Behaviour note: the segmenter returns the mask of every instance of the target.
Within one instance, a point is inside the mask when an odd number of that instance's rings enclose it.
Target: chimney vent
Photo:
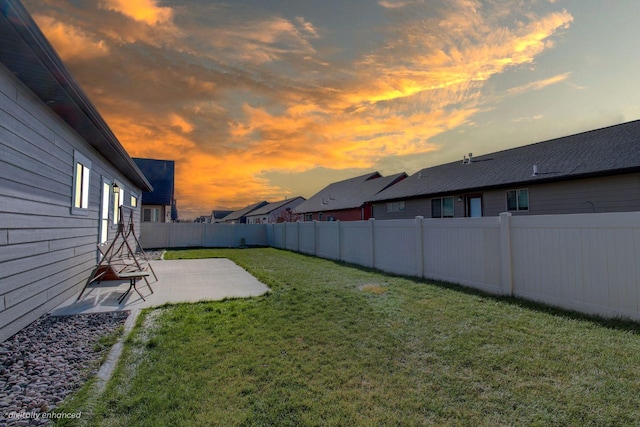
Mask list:
[[[535,165],[534,163],[533,168],[533,175],[531,176],[537,176],[538,174],[538,165]]]

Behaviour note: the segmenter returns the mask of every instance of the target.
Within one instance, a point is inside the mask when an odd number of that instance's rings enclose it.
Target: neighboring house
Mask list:
[[[142,191],[152,191],[151,185],[121,145],[23,6],[16,0],[2,0],[0,10],[0,342],[6,339],[82,289],[97,262],[97,244],[113,239],[117,231],[119,205],[137,208]],[[134,225],[139,226],[140,210],[134,209]]]
[[[331,184],[326,187],[298,206],[294,211],[301,215],[303,221],[329,221],[338,220],[345,221],[366,220],[372,217],[372,206],[367,201],[383,190],[398,184],[408,176],[404,172],[387,177],[383,177],[379,172],[375,172]]]
[[[229,214],[223,218],[220,222],[229,223],[247,223],[247,215],[255,210],[264,206],[268,204],[265,200],[257,203],[247,206],[239,210],[234,211]]]
[[[295,222],[298,215],[294,214],[294,209],[306,200],[305,198],[299,196],[292,199],[287,199],[277,202],[270,203],[247,214],[247,223],[252,224],[267,224],[285,222]]]
[[[214,223],[223,222],[223,219],[227,216],[233,212],[234,211],[228,210],[213,210],[212,213],[211,218],[211,222]]]
[[[133,158],[135,162],[147,178],[153,187],[153,192],[142,192],[142,222],[173,222],[177,221],[177,213],[176,202],[174,197],[175,165],[174,161],[139,158]]]
[[[412,218],[419,215],[426,218],[492,216],[505,212],[529,215],[636,211],[640,210],[640,120],[621,124],[476,157],[464,155],[464,160],[424,169],[371,199],[376,219]]]

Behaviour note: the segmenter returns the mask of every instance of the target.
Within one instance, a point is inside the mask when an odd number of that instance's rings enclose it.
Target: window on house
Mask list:
[[[135,208],[136,207],[138,206],[138,198],[136,195],[132,194],[131,193],[130,200],[130,206]]]
[[[111,190],[111,185],[109,181],[103,178],[102,187],[101,213],[100,228],[100,242],[101,244],[106,242],[108,238],[109,218],[109,206]]]
[[[113,210],[114,208],[113,215],[113,223],[118,224],[120,220],[120,208],[123,204],[124,198],[124,189],[121,183],[115,181],[113,188],[114,197]]]
[[[304,216],[304,220],[307,221],[312,221],[313,219],[313,214],[305,214]]]
[[[507,211],[529,211],[529,200],[528,189],[519,189],[517,190],[510,190],[506,192],[507,204]]]
[[[405,204],[404,200],[399,202],[390,202],[386,204],[387,210],[388,213],[393,212],[404,212],[405,210]]]
[[[76,151],[74,155],[73,195],[72,214],[88,215],[89,195],[91,161],[86,157]]]
[[[443,198],[439,198],[431,199],[431,203],[432,213],[431,218],[453,218],[454,214],[454,197],[445,197]]]
[[[318,221],[322,221],[322,213],[318,213]]]
[[[143,213],[143,222],[159,222],[160,220],[160,209],[158,208],[144,208]]]

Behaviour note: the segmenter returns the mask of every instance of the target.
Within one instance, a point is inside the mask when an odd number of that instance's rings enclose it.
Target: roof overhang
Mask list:
[[[18,0],[0,0],[0,61],[55,113],[138,187],[145,191],[153,191],[151,185],[110,129],[24,7]]]

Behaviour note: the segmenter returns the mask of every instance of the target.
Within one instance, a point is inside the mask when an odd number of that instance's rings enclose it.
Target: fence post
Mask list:
[[[375,237],[374,239],[375,233],[375,218],[369,218],[369,222],[370,240],[371,244],[370,259],[370,268],[375,268]]]
[[[500,251],[501,267],[501,281],[503,293],[513,297],[514,288],[512,269],[511,240],[511,224],[510,222],[512,214],[508,212],[504,212],[500,214]]]
[[[417,275],[420,277],[424,277],[424,253],[423,230],[423,216],[416,216],[415,221],[416,244],[417,254],[416,252],[417,270]]]
[[[298,221],[296,221],[296,252],[300,253],[300,222]]]
[[[340,220],[337,220],[336,223],[338,238],[336,239],[338,242],[338,261],[342,261],[342,233],[340,233]]]

